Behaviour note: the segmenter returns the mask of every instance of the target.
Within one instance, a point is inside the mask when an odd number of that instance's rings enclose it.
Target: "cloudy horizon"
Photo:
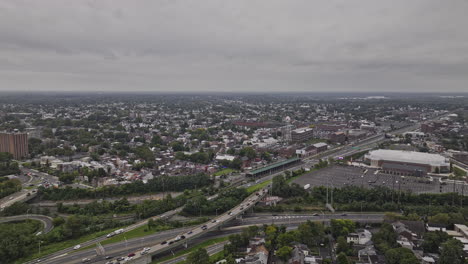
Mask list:
[[[353,92],[466,92],[468,80],[468,32],[465,27],[468,23],[468,2],[459,0],[449,1],[424,0],[404,1],[359,1],[261,0],[221,1],[217,0],[105,1],[39,1],[1,0],[0,8],[0,91],[98,91],[215,92],[286,92]]]

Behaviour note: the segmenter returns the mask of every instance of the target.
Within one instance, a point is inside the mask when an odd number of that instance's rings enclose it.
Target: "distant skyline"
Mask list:
[[[0,5],[0,91],[133,92],[259,92],[412,92],[445,93],[468,92],[468,2],[463,0],[443,1],[436,0],[388,1],[363,0],[359,1],[339,0],[256,0],[223,1],[215,0],[169,0],[149,1],[131,0],[79,1],[43,0],[39,1],[1,0]]]

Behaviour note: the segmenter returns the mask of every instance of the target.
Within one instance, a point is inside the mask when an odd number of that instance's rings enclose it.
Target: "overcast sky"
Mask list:
[[[468,0],[322,0],[232,0],[228,1],[216,0],[120,0],[98,1],[0,0],[0,90],[33,91],[37,90],[82,91],[227,91],[231,92],[258,91],[355,91],[468,92]]]

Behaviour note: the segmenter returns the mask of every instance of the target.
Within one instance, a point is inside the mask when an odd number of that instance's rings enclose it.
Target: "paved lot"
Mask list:
[[[376,169],[369,169],[350,166],[345,166],[337,165],[309,173],[302,176],[294,180],[294,182],[302,186],[309,184],[312,186],[325,186],[329,185],[338,188],[351,185],[360,186],[367,188],[371,188],[374,186],[384,186],[392,189],[404,191],[408,190],[414,193],[440,193],[440,189],[443,192],[453,192],[453,190],[461,194],[468,195],[468,184],[455,184],[449,183],[441,185],[438,178],[433,178],[432,181],[428,178],[415,177],[409,176],[400,176],[382,173]]]

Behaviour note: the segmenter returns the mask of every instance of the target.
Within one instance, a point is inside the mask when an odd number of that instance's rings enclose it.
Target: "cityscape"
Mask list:
[[[0,264],[361,264],[468,264],[468,30],[468,1],[283,0],[169,0],[85,0],[63,1],[0,0]]]
[[[17,236],[23,236],[17,256],[5,252],[2,258],[27,263],[178,263],[201,257],[203,262],[269,263],[321,263],[347,261],[359,263],[382,263],[392,254],[407,254],[412,263],[432,263],[443,258],[445,241],[461,245],[460,251],[466,254],[468,245],[467,200],[468,141],[467,97],[445,98],[435,95],[413,97],[394,95],[378,97],[343,98],[331,95],[187,95],[133,95],[130,100],[126,94],[93,95],[81,94],[35,94],[28,99],[23,95],[9,95],[1,101],[2,132],[0,136],[2,187],[1,212],[3,225],[14,225],[15,237],[7,233],[2,238],[18,244]]]

